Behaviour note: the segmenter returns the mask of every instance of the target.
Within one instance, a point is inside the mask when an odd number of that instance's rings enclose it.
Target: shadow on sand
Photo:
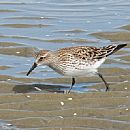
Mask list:
[[[26,93],[39,91],[40,92],[41,91],[45,93],[48,92],[52,92],[55,93],[53,92],[59,93],[63,93],[66,91],[61,89],[68,88],[67,86],[55,85],[40,84],[23,84],[21,85],[15,85],[17,86],[13,87],[13,91],[16,93]]]

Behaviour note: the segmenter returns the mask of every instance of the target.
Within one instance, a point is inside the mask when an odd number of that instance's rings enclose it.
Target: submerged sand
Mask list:
[[[125,41],[129,42],[130,40],[130,34],[129,29],[130,31],[130,25],[128,25],[120,27],[120,29],[123,29],[117,32],[98,32],[90,34],[98,38],[104,39],[108,39],[112,41],[122,41],[123,43],[123,41],[127,42]],[[129,31],[124,31],[127,30]]]
[[[38,130],[61,130],[59,129],[66,130],[95,130],[99,129],[100,130],[104,129],[117,130],[129,130],[130,128],[130,94],[130,76],[126,75],[130,71],[124,71],[121,69],[101,69],[102,72],[104,72],[106,80],[110,83],[110,91],[105,93],[104,89],[105,89],[104,85],[98,77],[81,78],[76,80],[77,83],[88,82],[97,82],[98,84],[90,87],[88,92],[84,93],[80,93],[73,91],[69,94],[62,93],[64,92],[59,89],[65,90],[69,87],[57,85],[55,84],[70,83],[70,79],[66,78],[39,79],[33,78],[17,78],[12,76],[1,75],[2,82],[0,82],[0,119],[7,122],[2,126],[6,126],[7,124],[11,124],[14,126],[8,126],[9,128],[13,128],[18,127],[16,128],[30,129],[30,128]],[[46,85],[46,82],[51,82],[53,85]],[[20,82],[16,84],[12,81]],[[42,82],[39,85],[38,82]],[[109,75],[111,71],[111,76]],[[36,82],[36,84],[33,83]],[[40,91],[37,90],[40,89]]]

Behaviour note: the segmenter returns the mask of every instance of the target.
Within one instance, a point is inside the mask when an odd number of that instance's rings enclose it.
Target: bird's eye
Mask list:
[[[40,57],[40,60],[44,59],[42,58],[44,57]]]

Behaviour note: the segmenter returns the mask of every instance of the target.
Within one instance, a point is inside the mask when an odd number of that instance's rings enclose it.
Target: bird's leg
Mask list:
[[[109,91],[109,85],[108,84],[103,77],[102,74],[98,73],[97,73],[100,78],[101,78],[105,85],[106,89],[106,91]]]
[[[72,83],[68,92],[69,94],[71,90],[72,89],[74,84],[75,84],[75,78],[72,78]]]

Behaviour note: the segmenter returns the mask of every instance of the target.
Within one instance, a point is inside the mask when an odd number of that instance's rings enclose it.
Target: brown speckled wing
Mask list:
[[[71,57],[72,58],[74,58],[86,61],[89,60],[95,59],[98,58],[98,54],[100,57],[101,53],[101,49],[100,48],[85,46],[80,46],[76,47],[73,47],[60,49],[58,52],[58,57],[61,57],[64,61]],[[102,54],[105,54],[105,51],[102,51]]]
[[[106,47],[99,48],[88,46],[82,46],[73,48],[71,53],[77,58],[79,58],[86,61],[87,60],[99,60],[108,56],[112,54],[124,46],[125,45],[110,45]]]
[[[69,57],[74,58],[76,58],[84,61],[99,60],[108,56],[115,52],[121,48],[125,46],[126,46],[126,44],[122,44],[118,45],[112,44],[114,45],[110,45],[105,47],[99,48],[88,46],[81,46],[73,47],[65,48],[58,50],[58,56],[64,58],[64,61],[68,59]]]
[[[69,49],[69,53],[73,55],[75,58],[86,61],[90,61],[96,59],[98,60],[99,59],[106,57],[107,51],[105,49],[93,47],[87,46],[81,46],[77,47],[74,47]]]
[[[86,61],[87,60],[92,60],[98,58],[98,57],[101,53],[101,49],[94,47],[80,47],[76,49],[75,47],[75,51],[72,52],[74,56],[81,59]]]

